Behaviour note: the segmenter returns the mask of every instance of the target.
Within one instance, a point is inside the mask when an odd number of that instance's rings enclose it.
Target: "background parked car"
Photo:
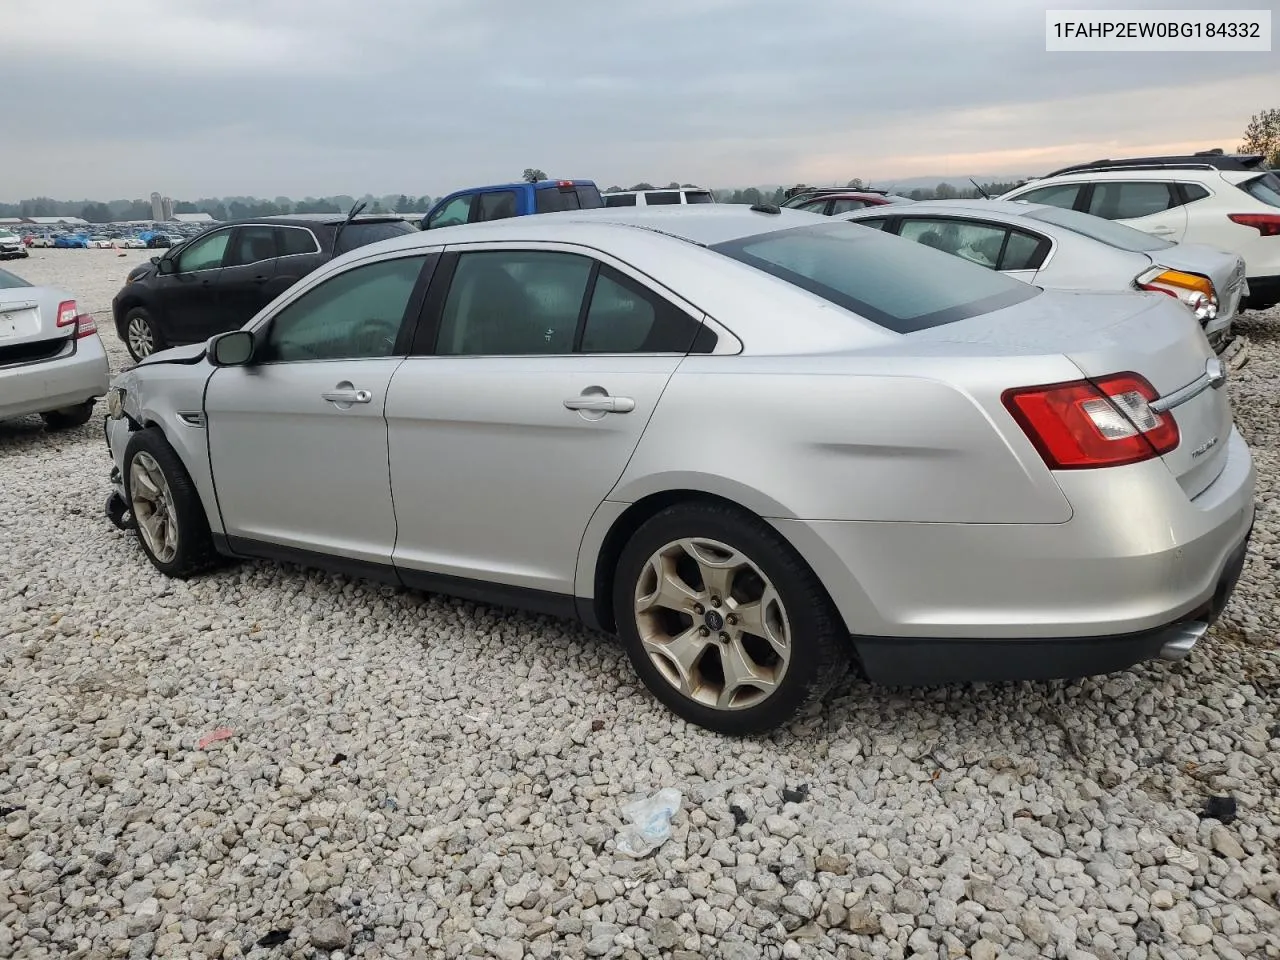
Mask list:
[[[701,188],[676,188],[633,191],[619,191],[603,194],[604,207],[621,207],[675,205],[704,204],[714,203],[715,199],[712,191]]]
[[[1247,308],[1263,310],[1280,302],[1280,177],[1268,168],[1262,156],[1210,151],[1191,155],[1102,160],[1063,168],[1005,193],[1001,199],[1028,201],[1073,209],[1120,222],[1171,241],[1199,243],[1238,253],[1245,259],[1248,287]]]
[[[781,205],[787,208],[798,209],[808,212],[831,216],[854,211],[867,207],[891,204],[906,204],[914,202],[908,198],[890,194],[886,191],[865,189],[857,190],[845,188],[812,188],[796,192]]]
[[[173,245],[173,241],[168,235],[160,234],[153,234],[146,239],[145,244],[147,248],[154,249],[159,249],[168,248]]]
[[[86,424],[92,413],[94,401],[105,394],[109,383],[109,365],[92,316],[81,312],[73,295],[55,288],[36,286],[6,271],[0,269],[0,420],[40,413],[48,429],[61,429]]]
[[[27,247],[18,235],[9,230],[0,228],[0,260],[4,260],[25,258],[29,255]]]
[[[36,248],[51,248],[53,245],[53,239],[49,234],[34,235],[29,246]]]
[[[168,346],[201,342],[216,333],[240,327],[293,283],[338,255],[373,242],[416,231],[413,226],[397,216],[362,216],[348,223],[342,215],[301,215],[250,219],[217,226],[132,270],[113,302],[114,327],[135,360]]]
[[[470,188],[452,193],[436,202],[422,220],[421,230],[433,229],[473,222],[481,222],[535,214],[602,207],[603,203],[597,186],[591,180],[541,180]]]
[[[1240,255],[1197,244],[1176,244],[1113,221],[1053,206],[1000,200],[945,200],[869,208],[848,215],[843,219],[884,230],[1043,287],[1064,290],[1154,290],[1180,298],[1194,312],[1215,350],[1224,348],[1244,289],[1245,265]]]
[[[89,239],[89,244],[92,248],[103,249],[112,249],[115,245],[115,241],[110,237],[103,235],[94,235]]]
[[[64,249],[87,249],[90,245],[88,238],[84,236],[76,234],[61,234],[54,237],[52,246],[55,248]]]

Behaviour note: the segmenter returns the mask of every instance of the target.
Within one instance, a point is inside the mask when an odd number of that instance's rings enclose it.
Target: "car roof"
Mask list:
[[[1047,205],[1010,200],[954,199],[915,202],[909,205],[894,204],[886,205],[891,209],[871,208],[835,215],[842,219],[857,219],[896,216],[917,216],[923,214],[994,214],[1019,217]]]
[[[563,184],[570,184],[574,186],[594,186],[594,181],[587,179],[556,178],[536,181],[522,181],[466,187],[451,192],[444,197],[487,191],[516,190],[531,187],[535,189],[544,189]]]

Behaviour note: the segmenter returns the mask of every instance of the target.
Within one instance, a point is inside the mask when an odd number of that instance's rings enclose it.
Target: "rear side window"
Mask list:
[[[1127,219],[1137,219],[1153,215],[1180,205],[1172,184],[1156,182],[1096,182],[1087,213],[1110,220]]]
[[[646,205],[677,205],[681,203],[681,196],[679,191],[655,191],[646,193]]]
[[[535,190],[535,206],[537,214],[582,209],[594,209],[604,205],[597,188],[593,186],[577,185],[545,187]]]
[[[347,225],[340,236],[336,253],[341,254],[369,244],[416,232],[412,225],[402,220],[366,223],[354,222]]]
[[[319,252],[316,239],[308,229],[281,227],[275,229],[277,247],[280,256],[288,256],[314,254]]]
[[[1069,209],[1074,208],[1081,188],[1079,184],[1060,184],[1031,190],[1014,198],[1019,201],[1044,204]]]
[[[1211,196],[1210,191],[1201,185],[1192,183],[1183,183],[1179,185],[1182,195],[1182,203],[1189,203],[1195,202]]]
[[[277,229],[264,225],[248,225],[237,228],[233,242],[223,262],[223,266],[234,266],[249,265],[277,257],[276,242]]]
[[[836,215],[861,209],[868,205],[863,200],[848,198],[843,199],[837,199],[832,202],[831,214]]]
[[[580,346],[582,353],[688,353],[692,347],[700,324],[685,313],[612,268],[602,265],[597,276]]]
[[[496,191],[482,194],[477,198],[478,208],[477,221],[487,221],[510,218],[517,216],[517,199],[515,191]]]
[[[829,200],[823,199],[809,202],[798,205],[798,209],[817,214],[825,214]]]
[[[1270,206],[1280,208],[1280,176],[1273,172],[1237,184],[1238,188],[1260,201]]]
[[[1039,295],[1040,289],[942,252],[842,221],[782,230],[715,245],[711,249],[781,279],[897,333],[907,333],[946,324],[1007,307]]]
[[[685,194],[686,203],[691,204],[706,204],[714,202],[714,198],[711,193],[703,191],[690,191]]]
[[[604,196],[604,205],[607,207],[632,207],[636,206],[636,198],[635,194],[613,194]]]

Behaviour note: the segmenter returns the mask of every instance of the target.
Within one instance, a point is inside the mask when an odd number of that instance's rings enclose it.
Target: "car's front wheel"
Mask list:
[[[706,728],[733,736],[763,732],[787,722],[805,706],[822,698],[848,668],[850,643],[840,618],[821,583],[790,545],[765,522],[727,504],[693,503],[665,508],[641,526],[621,552],[613,588],[614,613],[619,633],[635,668],[654,695],[679,716]]]
[[[153,427],[134,433],[126,447],[123,472],[128,506],[144,552],[155,567],[168,576],[184,579],[212,567],[217,559],[206,515],[190,475],[161,432]]]
[[[136,307],[128,311],[124,319],[123,338],[128,351],[135,361],[139,361],[166,346],[164,339],[156,328],[148,310],[143,307]]]

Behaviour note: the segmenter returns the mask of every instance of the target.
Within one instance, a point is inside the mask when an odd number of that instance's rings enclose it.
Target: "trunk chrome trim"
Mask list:
[[[1217,356],[1207,359],[1204,374],[1189,384],[1171,393],[1161,397],[1149,403],[1150,410],[1157,413],[1167,412],[1193,399],[1209,389],[1219,389],[1226,383],[1226,370]]]

